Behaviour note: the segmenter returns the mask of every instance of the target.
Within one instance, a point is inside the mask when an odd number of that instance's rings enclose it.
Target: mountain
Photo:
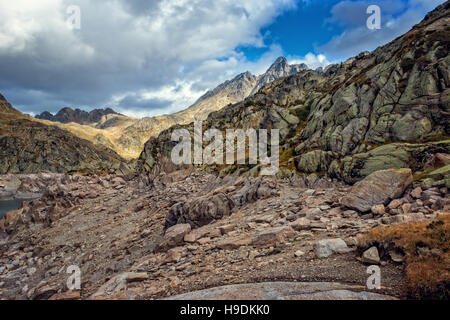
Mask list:
[[[38,119],[47,120],[55,122],[66,123],[75,122],[73,123],[84,124],[96,123],[101,120],[103,116],[111,114],[118,114],[113,110],[109,108],[103,109],[95,109],[89,112],[83,110],[77,109],[74,110],[67,107],[62,109],[54,116],[50,113],[46,111],[35,117]]]
[[[450,47],[449,1],[426,16],[422,22],[412,28],[409,32],[372,52],[364,52],[340,64],[332,65],[323,70],[305,70],[290,76],[277,79],[265,85],[256,93],[242,101],[210,114],[204,124],[206,128],[213,127],[223,131],[228,128],[275,128],[280,130],[280,163],[283,169],[280,174],[296,171],[304,174],[317,173],[353,183],[380,169],[410,167],[418,179],[426,176],[428,163],[437,153],[450,153]],[[193,124],[173,127],[164,131],[156,138],[151,138],[146,144],[138,162],[138,171],[143,172],[169,172],[179,168],[170,162],[170,152],[174,145],[169,138],[173,129],[183,127],[193,131]],[[260,166],[222,166],[204,168],[226,174],[258,174]]]
[[[35,117],[41,120],[54,122],[60,128],[71,132],[80,138],[88,140],[97,145],[102,145],[111,149],[127,160],[138,158],[143,149],[145,143],[151,136],[157,136],[160,132],[177,124],[188,124],[196,118],[205,119],[211,112],[219,110],[227,105],[241,101],[264,85],[278,78],[290,75],[305,69],[307,65],[289,65],[284,57],[279,57],[264,74],[257,76],[247,72],[238,75],[231,80],[226,81],[202,96],[192,105],[186,109],[175,114],[137,119],[125,116],[117,113],[111,109],[96,109],[90,112],[68,108],[61,109],[55,116],[48,112],[44,112]]]
[[[225,82],[221,84],[198,99],[193,105],[182,111],[174,114],[183,120],[176,122],[180,124],[186,124],[192,121],[196,118],[203,120],[212,112],[220,109],[229,104],[240,102],[250,95],[255,93],[263,86],[279,78],[291,75],[309,68],[305,64],[289,65],[285,57],[279,57],[268,69],[263,75],[256,76],[248,72],[240,74],[233,79]]]
[[[103,146],[95,145],[89,141],[81,139],[68,131],[59,128],[53,125],[47,125],[32,117],[23,114],[13,108],[1,94],[0,96],[0,174],[11,173],[33,173],[46,172],[69,173],[129,173],[130,169],[124,160],[113,151]]]
[[[256,93],[260,88],[269,83],[279,78],[284,77],[298,73],[309,68],[306,64],[301,64],[289,65],[287,61],[284,57],[279,57],[269,68],[263,75],[259,76],[256,84],[251,93],[252,94]]]

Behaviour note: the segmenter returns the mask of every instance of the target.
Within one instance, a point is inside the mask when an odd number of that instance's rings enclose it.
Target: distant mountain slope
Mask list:
[[[186,124],[192,122],[195,118],[204,119],[212,112],[219,110],[227,105],[241,101],[264,85],[276,79],[293,74],[307,68],[304,64],[290,66],[285,58],[279,57],[269,68],[266,73],[256,76],[248,72],[240,74],[231,80],[226,81],[202,96],[191,106],[184,110],[174,114],[138,119],[123,116],[110,109],[98,109],[88,112],[77,109],[66,108],[62,109],[54,116],[46,111],[35,117],[47,121],[52,121],[59,127],[69,131],[81,138],[86,139],[98,145],[102,145],[112,149],[126,159],[137,158],[142,151],[145,143],[151,136],[156,136],[162,131],[176,124]]]
[[[240,102],[250,95],[255,93],[263,86],[279,78],[288,76],[300,72],[309,68],[304,64],[294,65],[289,65],[287,61],[284,57],[279,57],[268,69],[263,75],[256,76],[248,72],[240,74],[233,79],[225,82],[220,85],[213,90],[209,91],[197,100],[193,105],[186,109],[174,114],[183,120],[176,122],[180,124],[186,124],[191,122],[196,118],[204,120],[211,112],[219,110],[229,104]]]
[[[80,124],[85,124],[96,123],[100,121],[103,116],[110,114],[118,114],[113,110],[109,108],[103,109],[96,109],[89,112],[83,110],[77,109],[74,110],[67,107],[62,109],[54,116],[50,113],[46,111],[35,117],[39,119],[53,121],[53,122],[68,123],[72,122]]]
[[[417,178],[424,177],[428,169],[427,164],[436,153],[450,153],[450,2],[448,1],[426,16],[424,20],[404,35],[370,53],[365,52],[340,64],[333,65],[318,71],[306,70],[291,76],[280,78],[263,86],[258,92],[243,101],[226,107],[209,115],[204,127],[213,127],[223,131],[228,128],[275,128],[280,130],[280,165],[287,172],[318,173],[341,179],[351,183],[359,180],[376,170],[407,167],[411,168]],[[148,140],[138,161],[138,167],[141,172],[169,172],[178,168],[170,162],[170,152],[174,145],[169,138],[175,126],[162,132],[159,137]],[[204,169],[237,174],[247,172],[251,175],[259,173],[260,166],[217,165]],[[182,126],[192,132],[193,124]],[[448,171],[446,180],[450,178]]]
[[[69,173],[77,172],[82,173],[129,173],[130,169],[124,160],[113,151],[107,148],[93,144],[53,125],[47,125],[29,116],[23,114],[11,107],[4,97],[0,95],[0,174],[11,173],[33,173],[46,172]]]

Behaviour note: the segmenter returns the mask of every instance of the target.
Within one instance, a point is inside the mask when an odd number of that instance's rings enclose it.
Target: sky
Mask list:
[[[261,74],[280,56],[285,56],[289,63],[305,63],[312,69],[343,61],[363,51],[371,51],[405,33],[444,0],[216,0],[38,0],[0,0],[0,91],[16,109],[34,115],[46,111],[54,113],[64,107],[80,108],[86,110],[109,107],[126,115],[140,117],[172,113],[187,108],[208,90],[242,72],[249,71],[256,75]],[[369,5],[378,5],[381,13],[381,29],[369,29],[365,23],[371,14],[365,13]]]

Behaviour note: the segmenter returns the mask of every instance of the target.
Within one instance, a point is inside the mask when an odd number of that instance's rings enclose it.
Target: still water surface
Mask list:
[[[29,199],[15,199],[13,200],[0,200],[0,219],[2,218],[4,214],[11,210],[15,210],[18,209],[23,201],[27,201]]]

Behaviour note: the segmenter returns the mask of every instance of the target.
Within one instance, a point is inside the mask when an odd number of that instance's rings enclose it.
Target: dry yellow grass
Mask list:
[[[393,245],[406,253],[405,280],[405,293],[408,298],[417,299],[442,299],[446,300],[450,298],[450,212],[442,212],[435,220],[431,221],[402,224],[393,226],[377,227],[361,238],[362,243],[368,244],[376,242],[382,246],[389,247]],[[434,249],[427,254],[418,254],[418,247]]]
[[[139,156],[140,152],[130,152],[120,147],[118,143],[118,140],[121,136],[124,129],[128,126],[132,124],[132,120],[128,121],[124,121],[120,126],[116,126],[105,129],[99,129],[92,127],[88,125],[83,125],[75,123],[69,123],[65,124],[57,122],[32,118],[32,120],[37,121],[43,123],[47,125],[53,125],[70,132],[78,137],[89,141],[95,143],[95,137],[100,134],[104,136],[111,144],[110,146],[106,145],[105,146],[109,147],[119,154],[123,158],[127,160],[135,159]]]

